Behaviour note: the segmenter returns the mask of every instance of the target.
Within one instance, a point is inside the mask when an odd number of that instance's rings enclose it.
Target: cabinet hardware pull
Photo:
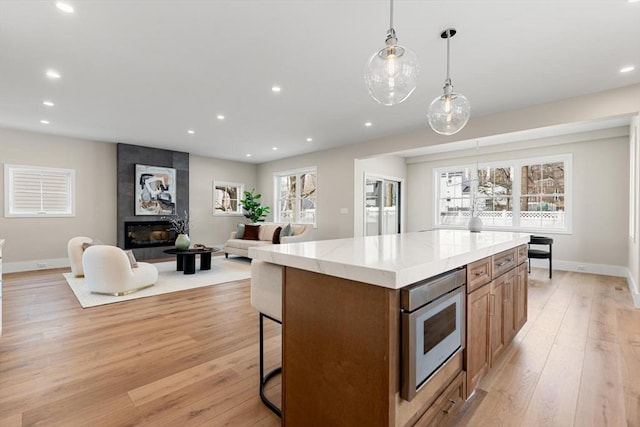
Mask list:
[[[447,409],[443,409],[443,411],[445,414],[449,414],[452,409],[454,408],[457,402],[455,400],[451,399],[449,399],[449,403],[450,403],[449,407]]]
[[[484,275],[486,273],[483,271],[478,271],[480,272],[475,272],[475,275],[478,276]]]
[[[515,260],[513,258],[509,258],[502,262],[497,264],[498,268],[499,267],[506,265],[506,264],[511,262]]]
[[[491,316],[495,315],[495,296],[494,294],[490,294],[491,302],[490,311],[489,315]]]

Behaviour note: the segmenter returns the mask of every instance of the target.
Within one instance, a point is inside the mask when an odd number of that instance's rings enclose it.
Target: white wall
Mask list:
[[[635,145],[635,170],[631,170],[629,175],[631,181],[635,182],[635,206],[631,207],[630,217],[629,221],[633,222],[635,226],[635,232],[633,237],[628,237],[628,261],[629,275],[628,279],[630,286],[630,290],[634,299],[635,306],[640,308],[640,209],[640,115],[636,115],[632,120],[630,128],[630,142]]]
[[[38,263],[44,263],[49,268],[62,266],[67,257],[66,245],[70,238],[76,236],[88,236],[101,240],[106,243],[116,244],[116,144],[111,144],[0,128],[0,162],[4,163],[74,169],[76,173],[76,216],[69,218],[10,218],[0,217],[0,238],[6,239],[3,252],[4,271],[35,270]],[[4,170],[0,176],[2,192],[2,206],[4,209]]]
[[[0,217],[0,237],[6,240],[3,250],[3,271],[9,272],[68,266],[66,244],[71,237],[86,236],[98,239],[109,244],[116,244],[116,216],[117,210],[116,193],[117,189],[116,168],[117,147],[115,143],[98,142],[23,131],[0,128],[0,162],[3,163],[67,168],[76,170],[76,216],[71,218],[10,218]],[[190,155],[190,213],[195,225],[190,237],[193,243],[203,243],[209,245],[219,245],[225,242],[237,223],[247,221],[243,216],[222,217],[213,215],[213,181],[218,180],[244,183],[249,190],[257,184],[257,165]],[[4,208],[4,170],[0,175],[1,201]]]
[[[482,117],[472,116],[467,126],[457,134],[447,137],[436,134],[425,125],[423,130],[392,136],[262,164],[258,168],[258,185],[269,203],[273,204],[272,176],[274,172],[318,165],[318,226],[315,237],[321,239],[348,237],[354,236],[355,232],[354,202],[356,185],[354,181],[355,169],[354,159],[401,153],[406,150],[446,143],[569,123],[575,123],[632,114],[640,111],[640,83],[618,89],[581,96],[568,99]],[[340,214],[340,208],[348,208],[348,214]],[[407,179],[407,187],[411,187],[411,179]],[[412,214],[410,207],[407,213]]]
[[[257,166],[253,164],[230,161],[190,155],[190,212],[194,225],[193,229],[190,234],[191,243],[202,243],[208,245],[221,245],[229,238],[230,232],[235,230],[238,222],[249,222],[243,215],[213,216],[213,181],[224,181],[244,184],[245,190],[249,191],[256,186],[257,178]]]
[[[406,204],[404,201],[406,193],[406,167],[405,158],[398,156],[380,156],[378,157],[363,159],[355,159],[354,168],[354,201],[353,205],[354,219],[354,236],[360,236],[364,235],[364,192],[365,176],[369,174],[381,177],[394,179],[402,181],[401,192],[401,222],[403,225],[403,230],[406,230]]]
[[[629,184],[629,164],[628,160],[629,144],[626,127],[535,141],[528,141],[502,146],[480,147],[478,156],[480,163],[485,162],[536,157],[571,153],[573,157],[573,211],[572,220],[573,230],[571,234],[535,233],[554,237],[553,254],[555,262],[565,261],[570,263],[614,266],[624,269],[627,264],[627,248]],[[433,169],[438,167],[476,163],[476,149],[461,153],[448,153],[437,156],[408,159],[408,232],[433,228],[434,197]]]
[[[274,173],[313,166],[317,166],[317,227],[314,231],[314,239],[326,239],[353,236],[353,204],[354,194],[353,175],[355,154],[347,149],[339,150],[340,155],[336,155],[336,150],[328,150],[267,163],[258,166],[258,189],[263,195],[263,204],[271,207],[272,213],[266,218],[272,222],[274,206],[273,177]],[[340,208],[345,208],[348,213],[341,214]]]

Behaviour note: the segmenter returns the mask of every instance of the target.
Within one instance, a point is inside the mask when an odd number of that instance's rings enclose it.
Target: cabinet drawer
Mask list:
[[[517,264],[519,265],[527,261],[528,257],[528,249],[527,245],[522,245],[517,248]]]
[[[517,248],[514,248],[507,251],[501,252],[493,256],[492,275],[493,278],[496,278],[506,272],[516,267],[517,263]]]
[[[470,293],[491,281],[492,275],[492,261],[491,257],[488,257],[474,262],[467,265],[467,293]]]
[[[465,372],[461,372],[443,392],[432,405],[415,424],[416,427],[437,427],[449,424],[465,402],[465,389],[466,379]]]

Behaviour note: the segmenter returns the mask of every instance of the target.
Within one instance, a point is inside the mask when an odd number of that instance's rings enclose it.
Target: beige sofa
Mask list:
[[[259,231],[258,240],[246,240],[236,238],[237,231],[231,231],[230,238],[225,244],[223,248],[226,258],[230,254],[241,255],[239,256],[248,257],[248,251],[250,247],[262,245],[271,245],[274,233],[277,227],[285,227],[287,223],[260,223],[260,227]],[[311,240],[313,232],[313,224],[293,224],[292,222],[291,227],[293,235],[289,236],[283,236],[280,242],[282,244],[307,241]]]

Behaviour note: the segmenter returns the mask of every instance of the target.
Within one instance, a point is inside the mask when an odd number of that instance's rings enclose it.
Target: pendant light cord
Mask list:
[[[390,27],[389,25],[390,30],[393,30],[393,19],[394,15],[393,1],[395,0],[390,0]]]
[[[451,34],[449,29],[447,29],[447,60],[446,81],[450,83],[450,42]]]

